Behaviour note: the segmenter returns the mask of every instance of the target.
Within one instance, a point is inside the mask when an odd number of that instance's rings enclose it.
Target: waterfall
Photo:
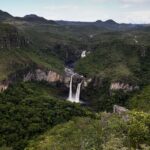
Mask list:
[[[82,82],[78,84],[76,92],[76,93],[74,96],[72,89],[72,85],[74,73],[71,77],[70,81],[69,94],[68,100],[72,102],[74,102],[79,103],[80,101],[80,96],[81,86]]]
[[[80,101],[80,94],[81,86],[82,82],[78,84],[75,97],[75,102],[79,103]]]
[[[69,95],[68,100],[72,101],[73,99],[72,84],[72,82],[74,74],[71,76],[70,84],[69,93]]]

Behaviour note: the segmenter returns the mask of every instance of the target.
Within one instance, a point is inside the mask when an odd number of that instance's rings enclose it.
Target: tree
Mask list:
[[[133,147],[137,148],[137,149],[139,148],[141,144],[148,143],[146,144],[150,145],[150,114],[141,112],[137,112],[133,111],[130,114],[128,124],[128,135],[131,143]]]

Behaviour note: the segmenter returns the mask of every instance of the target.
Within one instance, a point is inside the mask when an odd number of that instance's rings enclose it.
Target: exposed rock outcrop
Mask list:
[[[50,82],[48,83],[55,82],[62,82],[63,81],[63,77],[59,74],[53,71],[45,71],[40,69],[36,69],[35,72],[29,72],[25,75],[24,76],[23,81],[32,81],[30,80],[43,81],[41,80],[45,81]]]
[[[71,75],[75,73],[71,70],[66,68],[64,73],[60,74],[54,71],[50,70],[43,69],[39,68],[35,69],[29,69],[25,71],[19,72],[10,76],[7,80],[3,81],[4,82],[0,84],[0,92],[2,92],[8,88],[9,84],[13,84],[15,82],[19,80],[20,81],[28,82],[29,81],[45,81],[49,83],[60,83],[66,86],[67,87],[69,87]],[[77,84],[75,83],[81,83],[79,82],[83,81],[83,87],[89,86],[87,85],[93,80],[91,79],[87,79],[82,76],[78,74],[75,74],[74,77],[74,81],[73,79],[74,84],[72,84],[76,87]]]
[[[64,81],[64,77],[56,72],[49,70],[51,71],[47,71],[40,69],[35,69],[37,70],[32,71],[34,70],[26,72],[21,72],[23,73],[19,75],[19,78],[17,78],[17,73],[12,75],[6,80],[0,82],[0,92],[2,92],[6,90],[10,84],[12,84],[17,81],[20,80],[18,81],[23,81],[25,82],[33,80],[34,81],[47,81],[49,83],[63,82]]]
[[[90,83],[92,82],[92,78],[89,78],[83,81],[83,87],[87,87],[89,84]]]
[[[116,113],[120,115],[125,113],[129,110],[124,107],[122,107],[118,105],[114,105],[113,108],[113,113]]]
[[[83,76],[76,73],[71,69],[69,68],[65,68],[65,73],[63,77],[63,81],[67,87],[69,87],[70,79],[73,74],[74,76],[74,80],[73,81],[74,83],[78,83],[82,81],[82,80],[86,80],[85,79]]]
[[[72,73],[71,70],[67,70],[67,72],[65,69],[65,73],[61,74],[58,73],[54,71],[50,70],[42,69],[38,68],[36,69],[31,69],[27,71],[22,71],[22,72],[11,75],[6,81],[2,81],[5,82],[7,82],[7,86],[6,84],[0,84],[0,92],[2,92],[7,89],[8,85],[13,83],[19,80],[20,81],[25,81],[23,82],[32,81],[45,81],[49,83],[59,83],[63,84],[67,87],[69,87],[70,79]],[[80,81],[84,78],[83,77],[77,74],[76,74],[74,78],[74,82],[77,83],[82,82]],[[18,79],[18,75],[19,73],[19,77]]]
[[[117,82],[113,83],[111,83],[110,88],[110,90],[115,90],[113,91],[122,90],[126,92],[131,92],[131,91],[139,89],[139,87],[137,86],[135,86],[123,83]]]
[[[47,81],[50,82],[57,82],[57,81],[61,82],[62,80],[62,76],[59,74],[55,72],[51,71],[48,72]]]
[[[115,113],[121,116],[124,121],[128,121],[129,119],[129,117],[127,113],[129,110],[124,107],[118,105],[114,105],[113,108],[113,113]]]
[[[0,83],[0,92],[1,92],[5,91],[8,87],[8,84],[6,83]]]
[[[24,74],[23,81],[29,81],[33,80],[38,81],[47,81],[49,83],[54,83],[59,82],[63,84],[67,87],[69,87],[71,75],[74,74],[74,80],[73,81],[74,83],[78,83],[82,81],[84,79],[84,82],[85,88],[87,85],[91,80],[92,79],[85,80],[84,77],[77,74],[72,73],[74,72],[71,70],[66,68],[64,74],[60,74],[54,71],[48,70],[50,71],[45,71],[41,69],[37,69],[33,72],[34,71],[30,72],[28,72],[25,76]]]

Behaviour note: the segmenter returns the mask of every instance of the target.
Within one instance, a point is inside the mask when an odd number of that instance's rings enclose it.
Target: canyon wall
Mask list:
[[[53,82],[62,82],[63,80],[63,76],[62,76],[59,74],[55,72],[50,70],[51,71],[45,71],[41,69],[36,69],[35,72],[28,72],[25,76],[24,74],[23,81],[29,81],[33,80],[38,81],[46,81],[50,83]]]
[[[131,91],[136,90],[140,88],[137,86],[130,85],[125,83],[115,82],[113,83],[111,83],[110,88],[110,90],[117,91],[118,90],[122,90],[126,92],[133,92]]]
[[[0,49],[9,49],[16,48],[27,47],[29,45],[30,41],[20,34],[19,33],[18,31],[14,26],[6,24],[0,24]]]

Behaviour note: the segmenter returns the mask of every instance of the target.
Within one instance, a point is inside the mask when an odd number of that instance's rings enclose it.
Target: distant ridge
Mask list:
[[[27,15],[22,18],[23,20],[31,22],[35,22],[39,23],[37,22],[42,23],[51,23],[56,24],[56,22],[52,20],[48,20],[43,17],[38,16],[34,14],[29,14],[31,15]]]
[[[6,19],[13,18],[13,16],[8,13],[1,10],[0,11],[0,21],[2,21]]]
[[[23,17],[15,17],[8,13],[4,11],[0,10],[0,21],[4,21],[9,19],[11,20],[28,21],[26,22],[45,24],[63,25],[66,26],[64,25],[73,26],[92,26],[100,28],[112,29],[116,30],[117,29],[122,30],[135,27],[144,26],[144,27],[146,26],[150,26],[150,24],[140,24],[124,23],[118,23],[115,21],[111,19],[104,21],[100,20],[94,21],[96,22],[77,21],[73,21],[57,20],[49,20],[35,14],[30,14]]]
[[[31,21],[35,21],[33,20],[38,21],[42,21],[45,22],[43,21],[47,22],[47,20],[45,18],[41,17],[38,16],[34,14],[29,14],[31,15],[27,15],[23,17],[24,20]]]
[[[43,17],[38,16],[34,14],[31,14],[27,15],[23,17],[15,17],[16,20],[25,21],[33,23],[38,23],[43,24],[41,23],[46,24],[56,24],[56,22],[52,20],[48,20]]]
[[[107,20],[106,19],[105,23],[112,24],[118,24],[118,23],[111,19]]]

